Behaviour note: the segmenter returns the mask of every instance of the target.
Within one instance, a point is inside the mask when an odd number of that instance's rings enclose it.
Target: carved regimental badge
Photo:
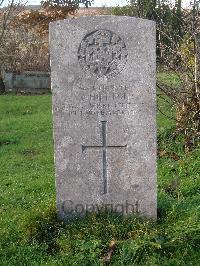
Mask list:
[[[128,53],[124,42],[118,35],[114,33],[109,30],[97,30],[90,33],[85,36],[82,41],[79,48],[78,53],[78,59],[81,66],[86,72],[99,77],[107,76],[108,77],[114,76],[122,71],[127,61],[127,57]]]

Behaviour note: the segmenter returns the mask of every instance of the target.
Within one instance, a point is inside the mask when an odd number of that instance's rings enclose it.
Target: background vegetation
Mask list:
[[[176,110],[176,115],[175,119],[176,123],[175,135],[180,133],[184,135],[184,144],[186,153],[199,143],[200,131],[200,48],[200,37],[199,33],[200,27],[199,9],[200,1],[195,0],[191,1],[191,9],[187,10],[182,10],[182,1],[180,0],[175,1],[175,6],[170,5],[170,1],[150,0],[132,0],[130,5],[121,8],[119,7],[113,8],[112,14],[121,15],[135,16],[156,21],[157,35],[156,33],[157,51],[157,58],[158,70],[163,70],[178,77],[179,81],[179,86],[174,86],[161,80],[157,81],[157,86],[163,93],[169,97]]]

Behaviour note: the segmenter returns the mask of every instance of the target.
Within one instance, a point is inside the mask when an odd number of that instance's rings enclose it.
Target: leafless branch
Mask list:
[[[172,120],[176,121],[175,117],[168,116],[166,113],[162,112],[163,111],[159,108],[158,107],[158,111],[167,118],[171,120]]]
[[[7,11],[4,11],[3,15],[3,19],[1,28],[0,39],[0,45],[4,36],[8,21],[10,16],[13,9],[14,4],[15,0],[11,0],[11,2],[9,6]],[[5,0],[1,0],[3,4],[3,2]]]
[[[157,96],[161,99],[162,99],[166,102],[172,107],[173,107],[173,105],[170,101],[166,99],[167,98],[162,95],[164,94],[157,94]]]

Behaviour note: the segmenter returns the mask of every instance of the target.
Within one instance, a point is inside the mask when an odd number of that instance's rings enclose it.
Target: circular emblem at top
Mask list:
[[[99,78],[104,76],[109,77],[115,76],[122,71],[127,61],[127,57],[128,55],[125,43],[120,36],[109,30],[105,30],[97,30],[90,33],[85,36],[82,41],[79,47],[78,54],[78,59],[81,66],[83,70]]]

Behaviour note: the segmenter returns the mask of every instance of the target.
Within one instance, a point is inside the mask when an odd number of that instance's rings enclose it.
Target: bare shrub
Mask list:
[[[200,53],[200,38],[199,33],[200,26],[199,9],[198,4],[194,2],[192,11],[183,11],[182,16],[178,18],[181,25],[181,34],[172,34],[166,30],[166,25],[162,24],[162,19],[157,31],[168,40],[168,44],[162,44],[162,57],[165,69],[171,73],[174,73],[179,79],[180,84],[177,88],[158,80],[157,85],[161,91],[165,93],[172,101],[176,109],[176,134],[183,133],[185,139],[184,143],[185,147],[185,151],[190,151],[191,149],[199,144],[200,130]]]
[[[4,70],[14,72],[21,72],[29,70],[30,71],[50,71],[49,62],[49,53],[48,40],[48,36],[39,36],[35,29],[27,28],[22,25],[18,27],[11,27],[9,31],[4,38],[4,45],[0,51],[0,61],[3,62],[3,66]]]

